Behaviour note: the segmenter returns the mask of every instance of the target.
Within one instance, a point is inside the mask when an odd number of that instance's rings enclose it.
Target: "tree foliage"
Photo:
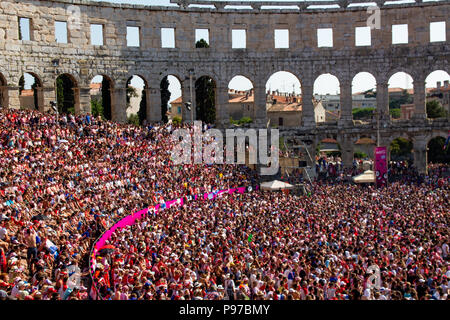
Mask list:
[[[426,106],[427,117],[430,118],[443,118],[447,117],[447,112],[437,100],[430,100],[432,101],[427,101]]]
[[[392,118],[397,119],[399,119],[401,116],[401,110],[399,109],[390,109],[389,112],[392,117]]]
[[[375,108],[355,108],[352,110],[353,118],[354,120],[358,120],[371,118],[373,115]]]
[[[210,77],[204,76],[195,81],[196,105],[196,109],[197,119],[210,124],[214,123],[216,118],[215,101],[215,83]],[[200,39],[200,40],[196,42],[196,48],[209,48],[208,43],[204,39]]]
[[[110,82],[107,78],[103,76],[102,83],[102,101],[103,117],[108,120],[112,120],[111,96],[111,86]]]
[[[91,100],[91,110],[92,116],[96,117],[101,116],[104,120],[104,114],[103,107],[101,99],[93,98]]]
[[[147,105],[146,90],[145,85],[142,91],[142,96],[138,113],[137,113],[139,121],[139,125],[140,123],[142,125],[147,118]]]
[[[401,95],[399,96],[395,96],[391,94],[389,96],[389,108],[392,109],[400,109],[401,105],[404,104],[411,104],[413,101],[413,97],[406,91],[408,90],[403,90]]]
[[[75,114],[75,99],[73,90],[74,86],[73,81],[66,75],[62,75],[57,78],[56,82],[57,90],[57,105],[59,113],[68,113]]]
[[[413,146],[412,142],[406,139],[402,138],[397,138],[395,139],[394,139],[390,146],[391,155],[391,159],[395,161],[398,160],[402,160],[410,158]]]
[[[161,94],[161,105],[162,121],[167,124],[168,120],[167,112],[168,110],[168,103],[170,99],[171,95],[171,93],[168,89],[169,87],[169,83],[168,78],[167,76],[162,79],[160,86]]]
[[[434,163],[450,163],[450,146],[449,146],[445,149],[444,150],[445,138],[441,137],[437,137],[432,139],[431,139],[429,143],[428,144],[428,161]]]

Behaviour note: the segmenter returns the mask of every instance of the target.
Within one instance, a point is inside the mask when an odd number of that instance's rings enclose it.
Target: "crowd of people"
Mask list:
[[[174,143],[170,137],[171,125],[138,127],[105,121],[87,116],[57,116],[35,112],[2,109],[0,116],[0,299],[35,300],[81,300],[97,298],[116,300],[192,299],[197,300],[240,299],[358,300],[447,300],[449,291],[448,203],[449,193],[448,167],[436,166],[420,181],[412,179],[390,183],[385,189],[338,183],[313,183],[307,195],[297,195],[257,191],[241,194],[225,194],[214,200],[192,201],[147,215],[132,226],[116,230],[96,257],[92,276],[89,264],[92,247],[98,237],[120,218],[147,207],[185,196],[256,184],[257,175],[243,165],[173,164],[170,153]],[[71,283],[71,277],[78,267],[82,278],[74,287]],[[378,274],[369,272],[374,265],[378,268],[380,281],[370,282]]]

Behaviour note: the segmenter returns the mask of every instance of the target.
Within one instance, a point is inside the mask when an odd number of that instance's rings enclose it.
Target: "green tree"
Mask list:
[[[196,42],[196,48],[209,48],[209,45],[203,38],[201,39],[200,40]]]
[[[38,88],[36,81],[35,81],[32,86],[33,93],[34,105],[35,109],[38,110],[39,110],[38,99],[38,93],[37,86]]]
[[[111,86],[110,82],[107,78],[103,76],[102,83],[102,98],[103,116],[105,119],[110,120],[112,119],[111,100]]]
[[[216,118],[215,101],[215,84],[213,80],[209,77],[203,76],[197,80],[195,84],[196,102],[196,106],[197,120],[203,121],[207,123],[214,123]],[[208,43],[204,39],[200,39],[200,40],[196,42],[196,48],[209,48]]]
[[[365,98],[375,98],[377,93],[376,92],[374,88],[368,90],[367,89],[364,93]]]
[[[73,81],[66,75],[62,75],[57,78],[56,82],[57,90],[57,102],[58,112],[63,113],[68,113],[75,114],[75,103],[74,90],[73,92],[74,86]]]
[[[392,160],[403,160],[408,158],[411,157],[411,154],[413,146],[412,142],[406,139],[402,138],[397,138],[395,139],[394,139],[390,146],[391,156]]]
[[[446,164],[450,163],[450,146],[448,146],[445,150],[444,147],[445,141],[446,139],[442,137],[438,137],[431,139],[429,143],[428,144],[428,161],[434,163],[446,163]]]
[[[401,92],[403,93],[399,96],[393,96],[392,93],[389,97],[389,108],[392,109],[400,109],[400,106],[403,104],[409,104],[413,102],[413,98],[405,89]]]
[[[135,88],[130,85],[131,83],[131,79],[133,78],[129,78],[126,85],[126,96],[127,110],[130,106],[131,99],[132,97],[136,97],[138,96]]]
[[[23,89],[24,91],[25,82],[23,74],[19,80],[19,93],[21,96]]]
[[[447,112],[437,100],[430,100],[432,101],[427,101],[426,106],[427,117],[430,118],[443,118],[447,117]]]
[[[181,124],[182,119],[178,116],[174,116],[176,117],[173,117],[172,122],[174,125],[178,125]]]
[[[392,118],[397,119],[399,119],[401,116],[401,110],[399,109],[390,109],[389,112],[392,117]]]
[[[142,96],[138,113],[139,123],[142,125],[144,121],[147,117],[147,109],[146,94],[146,90],[145,85],[142,91]]]
[[[374,112],[375,108],[355,108],[352,110],[353,118],[353,119],[358,120],[363,119],[367,119],[372,117]]]
[[[168,90],[169,84],[168,78],[167,76],[162,79],[160,86],[161,94],[161,105],[162,121],[167,124],[168,119],[167,115],[168,105],[171,95],[171,92]]]
[[[91,99],[91,112],[93,117],[96,117],[101,116],[104,120],[104,114],[103,107],[101,99],[100,99],[95,98]]]
[[[366,153],[360,151],[356,151],[355,153],[354,151],[354,158],[357,159],[363,159],[368,157]]]
[[[134,126],[139,126],[140,122],[139,124],[139,118],[138,114],[130,114],[132,115],[128,116],[128,123],[131,124],[136,125]]]

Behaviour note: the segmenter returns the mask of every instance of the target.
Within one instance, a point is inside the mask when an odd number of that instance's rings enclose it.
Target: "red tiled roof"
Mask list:
[[[170,104],[181,104],[182,102],[182,96],[179,97],[170,102]]]
[[[32,96],[34,95],[34,91],[31,89],[25,89],[27,90],[23,90],[22,89],[21,96]]]

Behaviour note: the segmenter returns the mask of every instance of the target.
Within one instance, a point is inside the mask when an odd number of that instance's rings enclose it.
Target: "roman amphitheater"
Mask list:
[[[36,78],[38,108],[42,111],[50,111],[50,101],[55,99],[55,78],[65,73],[74,83],[75,113],[80,114],[91,112],[90,83],[94,76],[102,75],[111,82],[111,108],[112,120],[126,122],[126,83],[134,75],[140,76],[145,82],[148,121],[156,122],[161,120],[160,95],[160,81],[168,75],[175,75],[181,83],[183,102],[190,100],[190,78],[211,77],[216,85],[216,122],[221,127],[227,126],[229,117],[225,106],[228,100],[228,82],[238,74],[251,79],[255,94],[254,126],[264,127],[267,120],[265,87],[268,79],[274,72],[287,71],[297,76],[301,84],[302,95],[311,99],[303,99],[302,121],[296,127],[280,131],[282,135],[312,140],[311,149],[323,138],[335,138],[342,147],[343,162],[348,166],[353,158],[353,144],[362,137],[376,138],[378,125],[381,145],[387,145],[398,136],[412,140],[415,162],[419,170],[426,171],[426,150],[428,141],[437,136],[446,137],[449,129],[449,119],[427,119],[425,104],[425,79],[431,72],[438,70],[449,71],[450,46],[447,41],[430,43],[430,22],[446,21],[446,35],[450,34],[450,1],[426,2],[418,1],[406,4],[387,4],[378,0],[380,24],[371,30],[371,46],[355,47],[355,28],[365,26],[372,17],[366,8],[348,5],[365,1],[326,1],[339,6],[332,9],[314,9],[308,7],[319,2],[287,2],[297,9],[262,9],[267,2],[239,2],[252,7],[246,10],[226,9],[227,2],[214,3],[214,8],[189,7],[187,3],[204,4],[208,1],[171,1],[180,5],[173,7],[144,6],[103,3],[84,0],[28,1],[1,0],[0,8],[0,105],[20,109],[19,80],[25,72]],[[315,124],[312,100],[314,80],[323,73],[333,74],[339,79],[341,110],[340,119],[334,123]],[[352,78],[362,70],[375,76],[379,120],[361,125],[352,121]],[[388,110],[388,79],[399,70],[412,75],[414,94],[414,118],[407,121],[391,121]],[[408,41],[404,44],[392,44],[391,25],[406,24],[408,28]],[[333,33],[333,47],[318,47],[316,29],[331,28]],[[289,30],[289,48],[279,49],[274,47],[274,30]],[[55,21],[67,22],[68,28],[68,42],[62,44],[55,41]],[[246,30],[246,48],[233,49],[231,44],[232,30]],[[195,29],[208,29],[210,48],[195,48]],[[172,28],[175,34],[175,47],[161,48],[161,28]],[[140,47],[128,47],[126,41],[127,27],[139,27]],[[103,45],[91,45],[90,24],[102,25],[103,31]],[[19,40],[19,18],[30,18],[30,40]],[[184,119],[190,119],[189,111],[183,110]]]

